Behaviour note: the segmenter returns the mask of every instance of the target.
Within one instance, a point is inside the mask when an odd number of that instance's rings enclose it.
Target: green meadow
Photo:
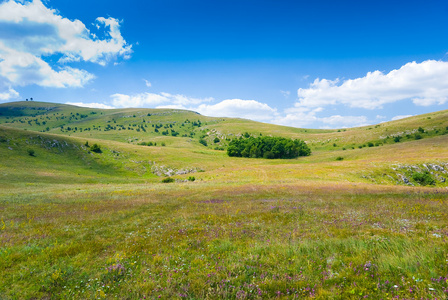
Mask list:
[[[14,102],[0,105],[0,299],[447,299],[448,290],[448,110],[364,127],[329,130],[299,129],[239,119],[206,117],[190,111],[162,109],[137,109],[103,110],[40,102]],[[233,138],[272,136],[304,140],[311,149],[311,155],[292,159],[272,159],[229,157],[226,150]]]

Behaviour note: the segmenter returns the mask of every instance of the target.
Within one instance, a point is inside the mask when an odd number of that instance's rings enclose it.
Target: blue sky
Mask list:
[[[239,117],[288,126],[312,128],[338,128],[373,124],[406,116],[448,109],[448,1],[261,1],[187,1],[183,0],[73,1],[60,0],[38,1],[0,1],[0,102],[17,101],[32,97],[36,100],[99,107],[171,107],[195,110],[205,115]]]

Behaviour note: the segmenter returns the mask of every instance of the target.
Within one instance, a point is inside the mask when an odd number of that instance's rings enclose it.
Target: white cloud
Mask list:
[[[412,100],[414,104],[422,106],[434,105],[436,104],[441,105],[448,102],[448,62],[429,60],[421,63],[412,62],[408,63],[397,70],[393,70],[386,74],[379,71],[369,72],[366,76],[359,78],[346,80],[341,83],[339,79],[333,80],[321,79],[317,79],[307,88],[298,90],[298,106],[309,107],[320,107],[341,104],[351,107],[355,107],[369,109],[375,109],[380,108],[385,104],[408,99]]]
[[[317,113],[323,110],[322,108],[317,108],[311,109],[303,107],[299,107],[295,106],[296,107],[289,108],[285,110],[283,115],[278,115],[273,121],[274,124],[297,127],[302,127],[312,123],[318,121]]]
[[[326,126],[319,126],[322,128],[339,128],[350,127],[363,126],[369,124],[367,116],[348,116],[334,115],[327,117],[320,117],[317,115],[325,109],[321,107],[313,108],[301,107],[297,104],[295,107],[289,108],[285,110],[283,115],[278,116],[272,120],[272,123],[282,125],[296,127],[306,127],[312,124],[326,124]]]
[[[324,124],[328,124],[332,126],[334,128],[355,127],[369,125],[368,120],[366,116],[348,116],[334,115],[329,117],[319,118],[319,121],[323,122]]]
[[[74,102],[66,102],[65,104],[77,106],[82,107],[92,108],[109,109],[113,109],[114,107],[101,103],[92,103]]]
[[[121,35],[118,20],[111,18],[97,18],[96,23],[98,28],[104,27],[104,39],[99,39],[96,34],[91,33],[80,20],[70,20],[59,15],[57,11],[46,7],[40,0],[36,0],[28,2],[9,0],[0,4],[0,26],[3,30],[0,34],[0,80],[8,82],[11,86],[22,86],[32,84],[48,87],[81,87],[96,77],[86,71],[70,67],[65,64],[83,61],[106,65],[108,61],[120,56],[126,59],[132,54],[131,45],[128,45]],[[59,56],[59,60],[51,65],[48,61]]]
[[[260,121],[269,121],[273,119],[277,114],[277,110],[274,108],[272,108],[266,104],[253,100],[229,99],[212,105],[202,104],[198,106],[195,110],[202,114],[210,116],[221,117],[233,117],[242,118]]]
[[[4,91],[0,91],[0,101],[6,101],[18,98],[19,97],[19,93],[10,87],[6,90]]]
[[[414,116],[412,115],[398,115],[394,117],[391,119],[393,121],[402,119]]]
[[[195,105],[206,102],[209,102],[213,100],[213,98],[206,98],[202,99],[196,98],[192,98],[182,95],[178,94],[174,95],[169,93],[163,93],[158,94],[154,93],[143,93],[132,95],[121,94],[117,94],[111,95],[112,101],[112,105],[116,107],[156,107],[154,106],[163,107],[174,106],[178,108],[185,108],[188,106]]]
[[[152,87],[152,86],[151,82],[147,81],[149,80],[143,79],[145,81],[145,85],[148,87]]]

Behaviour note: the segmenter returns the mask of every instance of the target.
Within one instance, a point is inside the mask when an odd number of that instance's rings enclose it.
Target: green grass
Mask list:
[[[415,190],[408,194],[363,186],[355,188],[344,185],[325,186],[281,185],[274,186],[247,185],[212,187],[206,183],[196,184],[153,185],[149,188],[141,185],[104,185],[71,187],[70,191],[30,189],[22,195],[12,198],[2,193],[1,202],[3,213],[1,260],[2,279],[0,293],[6,298],[115,298],[127,299],[146,298],[237,298],[244,294],[249,299],[299,296],[344,299],[367,295],[371,298],[400,296],[408,298],[444,297],[447,254],[447,195],[427,190]]]
[[[366,127],[326,131],[290,128],[237,119],[211,118],[185,111],[133,109],[115,110],[99,110],[36,102],[0,104],[0,279],[0,299],[275,299],[279,298],[348,299],[430,299],[447,297],[448,183],[441,181],[448,167],[447,111]],[[216,145],[227,147],[227,139],[246,133],[256,136],[273,135],[307,140],[313,151],[311,156],[294,159],[257,159],[228,157],[225,151],[213,150]],[[179,136],[165,136],[159,133],[134,129],[147,124],[172,124]],[[435,181],[434,185],[420,186],[419,175],[424,173]],[[108,124],[125,124],[134,130],[104,130]],[[391,137],[403,131],[401,142],[395,143]],[[415,130],[422,136],[416,139],[413,132],[407,138],[405,130]],[[92,152],[85,142],[91,146],[98,144],[102,152]],[[399,176],[406,176],[414,186],[403,183]],[[77,132],[61,130],[61,126],[77,128]],[[137,145],[148,141],[157,142],[157,146]],[[425,171],[432,164],[445,169]],[[199,144],[200,137],[206,139],[209,148]],[[174,182],[162,183],[164,178],[173,178]],[[192,126],[198,119],[202,126]],[[181,137],[192,132],[193,136]]]

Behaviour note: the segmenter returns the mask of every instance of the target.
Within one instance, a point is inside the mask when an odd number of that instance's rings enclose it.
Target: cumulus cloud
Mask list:
[[[325,124],[332,125],[330,126],[340,128],[349,127],[355,127],[369,125],[369,124],[368,120],[366,116],[348,116],[334,115],[329,117],[319,118],[319,120]]]
[[[307,88],[302,88],[298,89],[298,105],[305,107],[319,107],[342,104],[351,107],[370,109],[375,109],[380,108],[385,104],[408,99],[412,100],[415,105],[425,106],[438,104],[441,105],[448,102],[448,62],[429,60],[420,63],[412,62],[408,63],[397,70],[393,70],[386,74],[379,71],[370,72],[364,77],[342,81],[338,79],[333,80],[323,79],[317,79]]]
[[[112,105],[115,107],[156,107],[167,107],[186,108],[189,106],[212,101],[214,98],[207,98],[201,99],[197,98],[193,98],[178,94],[162,93],[158,94],[154,93],[142,93],[138,94],[131,95],[121,94],[117,94],[111,95],[112,101]]]
[[[303,107],[299,107],[296,105],[295,107],[289,108],[285,110],[283,114],[279,115],[273,119],[273,123],[281,125],[297,127],[302,127],[312,123],[318,121],[317,113],[322,111],[324,109],[319,107],[312,109]]]
[[[128,45],[121,35],[119,21],[113,18],[96,18],[96,24],[98,29],[104,28],[103,39],[94,34],[79,20],[70,20],[59,15],[56,10],[48,8],[39,0],[29,2],[9,0],[0,4],[0,25],[2,29],[0,33],[0,81],[8,83],[12,86],[21,86],[34,84],[46,87],[81,87],[96,77],[84,70],[74,68],[66,65],[70,63],[83,61],[104,65],[109,61],[119,56],[125,59],[129,58],[132,52],[131,45]],[[53,63],[48,63],[56,57],[60,59]]]
[[[414,116],[412,115],[398,115],[394,117],[391,119],[393,121],[402,119]]]
[[[109,109],[113,109],[114,107],[101,103],[92,103],[74,102],[66,102],[65,104],[77,106],[82,107],[92,108]]]
[[[200,113],[206,115],[220,117],[233,117],[242,118],[260,121],[268,121],[272,120],[275,115],[277,115],[277,110],[264,103],[253,100],[232,99],[228,99],[212,105],[202,104],[195,109]]]
[[[365,116],[348,116],[334,115],[326,117],[320,117],[318,114],[324,111],[323,107],[312,108],[302,107],[296,104],[294,107],[286,109],[283,114],[279,114],[274,118],[272,119],[271,123],[288,126],[297,127],[306,127],[312,124],[317,125],[322,128],[340,128],[362,126],[369,124],[368,118]]]
[[[19,97],[19,93],[10,87],[9,88],[4,90],[5,91],[0,92],[0,101],[7,101],[18,98]]]

